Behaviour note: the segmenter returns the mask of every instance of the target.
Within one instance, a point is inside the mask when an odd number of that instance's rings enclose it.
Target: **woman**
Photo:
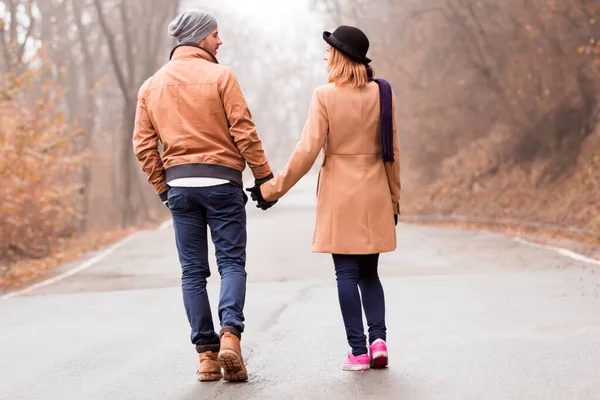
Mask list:
[[[352,350],[343,366],[344,370],[357,371],[387,366],[387,358],[384,292],[377,273],[379,253],[395,250],[397,217],[399,213],[400,183],[399,147],[395,114],[395,98],[387,81],[372,79],[373,72],[368,65],[371,60],[366,57],[369,46],[368,37],[356,27],[341,26],[332,33],[324,32],[323,37],[327,44],[326,58],[330,83],[315,90],[307,121],[301,138],[286,167],[271,180],[249,190],[262,208],[267,208],[286,193],[308,172],[322,149],[323,155],[317,186],[317,211],[313,242],[313,252],[332,253],[337,278],[338,296],[349,345]],[[363,307],[367,318],[369,333],[368,349],[362,321]]]

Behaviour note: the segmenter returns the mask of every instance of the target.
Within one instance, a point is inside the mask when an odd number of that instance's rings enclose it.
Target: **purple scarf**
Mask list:
[[[385,79],[374,79],[373,71],[370,66],[366,66],[369,81],[374,81],[378,84],[380,91],[380,102],[381,124],[381,138],[382,158],[385,163],[394,163],[393,130],[392,90],[391,85]]]

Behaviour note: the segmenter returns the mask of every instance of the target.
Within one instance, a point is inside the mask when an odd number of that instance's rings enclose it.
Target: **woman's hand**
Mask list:
[[[271,179],[273,179],[273,173],[267,177],[260,180],[255,181],[255,185],[251,188],[245,189],[250,193],[251,199],[257,203],[257,208],[261,208],[262,210],[266,210],[270,208],[278,202],[276,201],[270,202],[265,200],[260,189],[261,185],[267,182]]]

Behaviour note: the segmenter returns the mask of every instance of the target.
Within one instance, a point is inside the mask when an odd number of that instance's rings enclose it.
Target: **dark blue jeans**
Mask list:
[[[219,336],[215,331],[206,287],[207,279],[211,274],[209,266],[207,228],[210,228],[211,236],[215,247],[218,270],[221,276],[221,287],[218,311],[219,319],[222,327],[232,327],[242,332],[244,328],[244,317],[243,312],[246,290],[246,245],[247,241],[245,205],[248,199],[241,187],[229,184],[208,187],[171,187],[168,193],[168,202],[173,219],[178,253],[182,271],[182,285],[184,305],[191,328],[191,342],[196,345],[219,344]]]
[[[378,339],[386,340],[385,309],[384,291],[378,275],[378,264],[379,254],[367,255],[341,255],[333,254],[337,280],[338,296],[349,345],[352,349],[352,353],[356,356],[368,353],[362,318],[362,310],[364,309],[369,329],[369,344]]]

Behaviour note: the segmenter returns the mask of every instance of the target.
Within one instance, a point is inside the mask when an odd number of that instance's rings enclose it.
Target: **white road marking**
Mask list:
[[[600,265],[600,261],[595,259],[590,258],[577,253],[567,249],[556,247],[543,245],[526,240],[519,237],[515,237],[514,239],[516,242],[540,249],[552,250],[560,254],[575,260],[580,261],[587,263],[596,265]]]
[[[64,273],[57,276],[30,286],[21,290],[10,293],[0,297],[1,300],[5,300],[22,295],[63,280],[75,274],[85,270],[93,266],[114,252],[121,247],[133,240],[140,232],[136,232],[114,244],[94,257],[80,265]]]

